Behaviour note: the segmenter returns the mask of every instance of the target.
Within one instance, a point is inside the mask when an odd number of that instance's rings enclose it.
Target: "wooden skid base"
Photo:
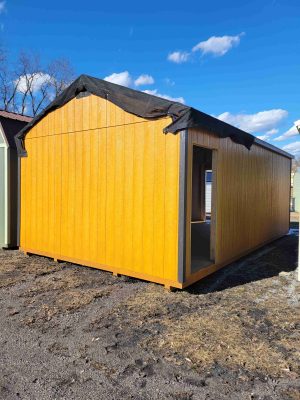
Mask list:
[[[55,261],[63,261],[85,266],[95,268],[106,271],[112,272],[114,276],[118,276],[125,275],[130,277],[139,279],[163,285],[168,288],[175,288],[182,289],[182,284],[178,282],[162,278],[156,277],[146,274],[119,268],[112,267],[110,266],[92,262],[59,255],[51,253],[38,251],[33,249],[24,248],[20,248],[20,251],[22,251],[26,254],[34,254],[51,258]]]
[[[51,258],[58,262],[63,261],[70,262],[76,264],[90,267],[112,272],[114,276],[119,276],[124,275],[135,278],[164,285],[166,290],[171,291],[174,289],[184,289],[209,275],[226,266],[270,243],[286,235],[282,234],[255,247],[246,251],[231,259],[223,263],[213,264],[196,272],[188,277],[184,283],[180,283],[176,281],[173,281],[162,278],[156,277],[146,274],[109,266],[101,264],[58,255],[52,254],[45,252],[41,252],[31,249],[20,248],[20,251],[23,251],[25,255],[34,254]]]
[[[166,290],[170,292],[174,291],[176,288],[172,286],[168,285],[164,284],[166,285],[164,285]]]

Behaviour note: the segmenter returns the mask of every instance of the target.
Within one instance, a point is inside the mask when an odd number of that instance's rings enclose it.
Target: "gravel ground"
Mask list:
[[[49,259],[36,256],[26,256],[17,251],[0,251],[0,398],[29,400],[58,399],[138,399],[143,400],[154,399],[240,399],[300,399],[300,376],[299,287],[294,278],[297,254],[297,237],[293,234],[281,239],[222,270],[184,291],[167,292],[161,286],[123,277],[114,277],[110,273],[66,263],[58,264]]]

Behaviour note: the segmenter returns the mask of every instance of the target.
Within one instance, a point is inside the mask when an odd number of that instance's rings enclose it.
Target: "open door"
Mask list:
[[[211,228],[212,197],[213,170],[213,150],[194,145],[193,148],[192,175],[192,183],[191,226],[191,274],[214,263],[214,251],[213,247],[214,241],[212,236],[215,232]]]

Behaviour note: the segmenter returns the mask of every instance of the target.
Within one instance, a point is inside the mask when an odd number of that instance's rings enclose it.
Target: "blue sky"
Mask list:
[[[12,59],[21,50],[37,52],[45,63],[55,58],[64,57],[69,59],[78,75],[83,73],[107,79],[158,95],[169,96],[242,128],[300,156],[300,138],[293,127],[294,121],[300,120],[300,0],[230,1],[179,1],[165,2],[153,0],[147,3],[139,1],[121,2],[80,1],[72,0],[44,2],[38,1],[8,0],[0,3],[1,42],[9,49]]]

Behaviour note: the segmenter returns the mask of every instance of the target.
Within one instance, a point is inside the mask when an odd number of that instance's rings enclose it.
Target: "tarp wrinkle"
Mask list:
[[[24,144],[24,140],[28,131],[51,111],[61,107],[82,92],[89,92],[94,95],[108,100],[125,111],[139,117],[151,120],[166,117],[168,116],[172,118],[172,122],[164,128],[163,132],[176,134],[180,131],[192,128],[207,130],[219,137],[224,138],[229,137],[234,142],[243,145],[249,150],[254,142],[254,136],[228,124],[200,111],[177,102],[168,100],[148,94],[85,75],[81,75],[38,115],[29,123],[15,136],[15,140],[19,156],[26,156],[27,154]]]

